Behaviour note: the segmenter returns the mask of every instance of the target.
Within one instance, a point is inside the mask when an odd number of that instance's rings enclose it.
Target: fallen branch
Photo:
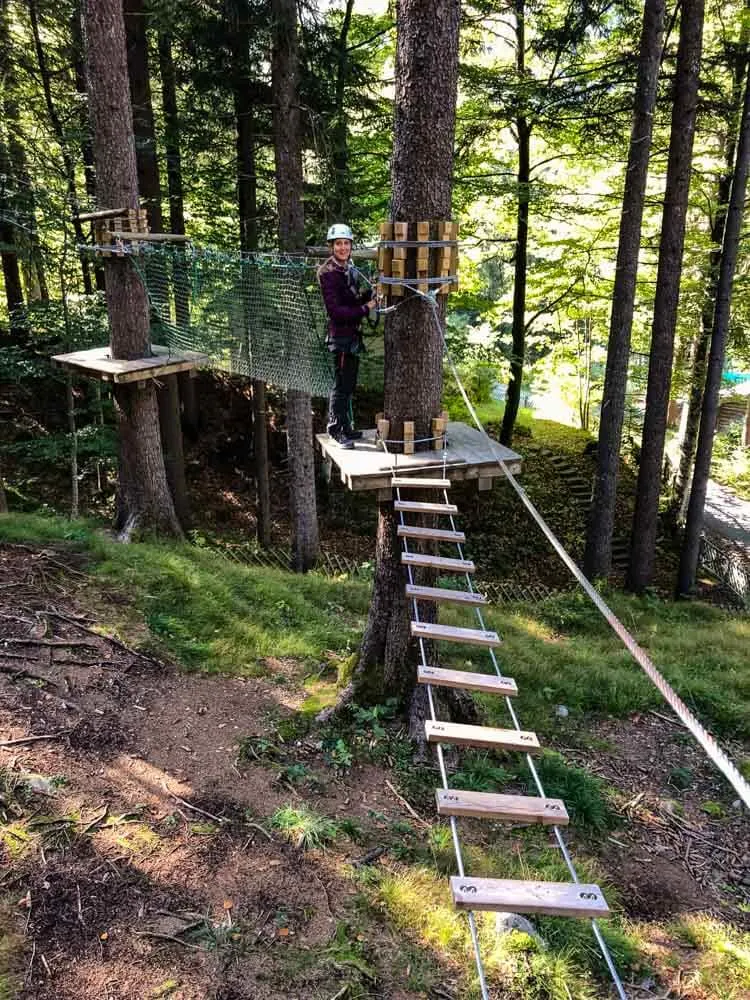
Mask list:
[[[424,827],[428,827],[431,825],[418,814],[407,800],[402,796],[400,794],[390,782],[386,779],[385,783],[396,798],[407,810],[414,819]]]
[[[47,647],[79,647],[96,648],[94,644],[86,640],[70,639],[72,640],[36,638],[31,637],[27,638],[11,637],[13,638],[5,638],[1,641],[5,644],[26,645],[35,645]]]
[[[144,660],[158,666],[162,666],[159,660],[133,649],[115,637],[110,635],[99,633],[94,629],[82,624],[78,619],[64,614],[58,611],[45,611],[46,614],[64,621],[79,629],[108,642],[130,655]]]
[[[173,793],[164,785],[164,789],[170,797],[186,808],[193,811],[222,825],[230,821],[225,818],[218,817],[192,804]]]
[[[0,741],[0,748],[8,748],[45,740],[56,740],[68,735],[72,732],[71,728],[54,733],[34,735],[5,741]]]

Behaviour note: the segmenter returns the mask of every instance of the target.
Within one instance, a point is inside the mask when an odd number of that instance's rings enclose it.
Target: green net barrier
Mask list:
[[[320,262],[291,256],[264,254],[232,254],[207,249],[163,244],[143,246],[130,257],[146,287],[152,309],[152,340],[176,351],[191,350],[207,354],[211,367],[317,396],[328,396],[333,380],[332,367],[325,341],[327,319],[315,272]]]

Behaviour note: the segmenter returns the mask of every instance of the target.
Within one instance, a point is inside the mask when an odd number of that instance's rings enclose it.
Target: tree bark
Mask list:
[[[161,33],[158,39],[159,62],[161,79],[169,208],[170,232],[181,235],[185,233],[184,210],[184,195],[180,146],[180,122],[177,102],[176,81],[171,36]],[[179,395],[182,406],[182,429],[193,439],[197,438],[199,430],[199,412],[195,380],[189,371],[178,375]],[[187,269],[177,258],[174,268],[175,317],[178,327],[187,328],[190,322],[190,295]]]
[[[589,578],[606,577],[610,571],[616,495],[638,265],[646,187],[651,146],[660,57],[664,32],[665,0],[645,0],[636,84],[633,119],[623,197],[605,377],[598,440],[597,466],[584,555],[584,571]]]
[[[732,187],[725,225],[718,285],[704,398],[696,453],[696,457],[677,582],[677,594],[688,595],[694,587],[698,564],[701,535],[714,438],[719,408],[719,395],[729,329],[733,286],[743,219],[750,155],[750,72],[746,79],[742,115]]]
[[[299,61],[296,8],[295,0],[272,0],[272,55],[273,115],[279,243],[282,251],[300,250],[304,247],[303,180],[299,96]],[[287,392],[287,439],[289,462],[290,505],[292,516],[292,566],[295,571],[304,572],[313,567],[317,559],[319,549],[314,470],[312,406],[310,395],[295,389]]]
[[[530,144],[531,128],[525,116],[520,114],[516,121],[516,134],[518,149],[517,195],[517,221],[514,257],[514,282],[512,328],[512,353],[510,365],[510,374],[499,441],[510,448],[520,402],[525,354],[526,318],[526,297],[530,185]],[[525,74],[525,0],[515,0],[514,8],[515,14],[516,76],[520,87]]]
[[[685,431],[680,444],[679,464],[673,487],[673,495],[670,507],[670,514],[675,524],[683,523],[689,499],[691,472],[698,436],[707,368],[707,360],[711,339],[722,257],[722,245],[737,145],[737,127],[741,118],[744,79],[748,62],[748,29],[743,27],[740,44],[732,57],[732,94],[729,104],[727,130],[724,153],[724,166],[717,183],[716,208],[710,224],[711,249],[706,269],[704,302],[702,307],[700,330],[695,338]]]
[[[451,213],[460,10],[459,0],[402,0],[398,8],[394,146],[392,164],[392,212],[394,221],[449,220]],[[424,710],[415,691],[416,672],[407,654],[410,642],[404,574],[401,564],[396,519],[392,502],[379,503],[376,549],[376,569],[370,611],[352,687],[360,701],[395,696],[405,703],[411,698],[410,718],[414,719]],[[384,410],[393,439],[403,437],[403,420],[414,420],[416,438],[431,435],[431,420],[441,411],[444,297],[435,311],[424,299],[408,293],[399,309],[387,317],[385,333]]]
[[[138,209],[138,187],[132,114],[129,97],[124,25],[121,0],[84,0],[86,68],[96,170],[98,205],[103,208],[120,207]],[[180,536],[181,531],[168,486],[159,432],[157,401],[153,382],[149,380],[143,390],[126,384],[117,386],[114,393],[118,422],[120,449],[116,511],[116,524],[124,541],[136,532],[151,532]],[[145,288],[128,260],[112,256],[105,260],[106,297],[110,327],[110,347],[113,358],[136,359],[150,355],[149,308]]]
[[[151,91],[146,16],[143,0],[124,0],[128,72],[133,118],[139,194],[147,210],[150,230],[156,233],[163,232],[163,220],[160,179]],[[190,508],[186,479],[180,415],[180,405],[177,375],[161,377],[156,384],[160,429],[167,476],[176,514],[183,528],[187,528],[190,520]],[[166,277],[162,261],[151,261],[150,270],[154,276]]]
[[[347,0],[337,45],[334,114],[332,133],[333,193],[331,208],[331,217],[346,222],[351,222],[351,187],[349,175],[348,136],[345,102],[346,84],[349,66],[348,53],[348,39],[354,4],[354,0]]]
[[[669,152],[655,297],[645,414],[627,583],[628,589],[641,594],[652,579],[659,516],[658,512],[662,466],[679,294],[696,116],[704,15],[704,0],[683,0],[675,79]]]
[[[9,249],[18,246],[17,231],[6,216],[14,213],[14,207],[7,195],[7,183],[0,185],[0,242],[4,245],[0,255],[2,267],[7,308],[9,315],[9,332],[11,341],[19,343],[26,337],[26,326],[22,316],[24,301],[23,289],[17,251]],[[4,86],[8,87],[7,77],[12,76],[14,54],[11,50],[11,44],[8,26],[8,0],[0,0],[0,57],[4,71]],[[0,141],[0,174],[7,178],[11,177],[10,153],[4,141]]]

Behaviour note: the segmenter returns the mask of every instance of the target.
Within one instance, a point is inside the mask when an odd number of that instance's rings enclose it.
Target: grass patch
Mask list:
[[[278,809],[271,818],[271,825],[279,831],[298,848],[305,850],[325,848],[338,838],[341,831],[339,825],[332,820],[319,814],[304,804],[297,806],[286,805]]]
[[[707,994],[719,1000],[744,1000],[750,993],[750,934],[741,932],[731,926],[704,915],[698,914],[684,916],[678,921],[670,925],[670,929],[678,938],[697,951],[694,968],[686,975],[689,984],[707,990]]]
[[[313,574],[297,575],[278,570],[238,565],[213,552],[185,543],[135,543],[123,546],[107,540],[86,523],[14,514],[0,519],[0,540],[44,544],[54,542],[66,544],[90,556],[92,584],[126,592],[135,608],[143,614],[153,634],[187,668],[231,674],[256,675],[264,658],[286,656],[317,663],[328,649],[347,656],[359,640],[368,604],[368,585],[357,581],[344,583]]]

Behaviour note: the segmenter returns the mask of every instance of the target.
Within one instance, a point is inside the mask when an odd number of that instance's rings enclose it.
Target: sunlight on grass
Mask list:
[[[305,850],[325,847],[334,841],[340,832],[338,825],[332,820],[319,814],[304,804],[297,806],[286,805],[278,809],[271,818],[271,825],[277,829],[298,848]]]
[[[698,952],[696,965],[683,980],[686,985],[698,986],[711,991],[710,995],[720,1000],[739,1000],[747,997],[750,990],[750,934],[742,932],[709,916],[701,914],[691,914],[683,917],[670,926],[670,930]]]
[[[547,941],[547,947],[541,947],[537,940],[517,931],[502,935],[496,933],[494,914],[476,913],[485,971],[493,988],[518,990],[523,997],[551,1000],[593,1000],[601,995],[593,975],[581,965],[581,959],[590,949],[581,950],[577,932],[575,942],[552,943],[547,936],[552,920],[540,921],[541,934]],[[443,877],[425,868],[391,869],[381,877],[374,891],[375,900],[397,926],[437,953],[441,960],[459,964],[466,971],[475,966],[467,917],[453,908],[448,887]],[[479,996],[478,985],[472,974],[468,990],[460,995],[473,998]],[[582,921],[582,931],[590,937],[589,925]],[[554,921],[568,927],[577,921]]]

